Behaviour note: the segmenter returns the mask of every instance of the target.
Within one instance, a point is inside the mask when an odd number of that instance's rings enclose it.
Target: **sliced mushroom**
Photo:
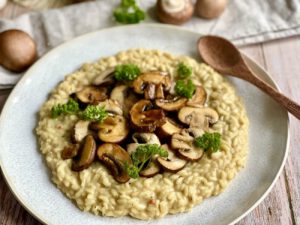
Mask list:
[[[99,74],[93,81],[93,85],[100,86],[98,85],[103,85],[104,83],[108,84],[109,83],[114,83],[113,76],[115,69],[116,68],[109,68]]]
[[[209,124],[213,124],[217,122],[219,118],[218,114],[214,109],[206,107],[201,108],[189,107],[184,107],[179,111],[178,116],[179,120],[183,123],[190,125],[190,127],[198,127],[206,129],[208,129],[209,125]]]
[[[112,91],[110,95],[110,99],[113,100],[117,101],[122,108],[125,116],[126,118],[131,108],[138,100],[138,99],[135,93],[126,85],[118,85],[120,86],[116,86]]]
[[[186,165],[187,161],[179,158],[177,157],[176,156],[172,150],[165,144],[166,145],[162,145],[161,147],[168,151],[168,156],[167,158],[159,157],[158,156],[157,161],[164,169],[165,170],[171,172],[176,172],[180,170]]]
[[[76,91],[76,96],[82,103],[86,103],[95,104],[99,102],[103,101],[108,98],[107,93],[107,88],[105,87],[86,86],[81,90],[77,92]]]
[[[104,142],[113,143],[118,143],[124,140],[127,136],[129,132],[129,128],[125,118],[123,116],[117,115],[111,115],[106,118],[103,122],[96,124],[92,125],[95,126],[92,128],[97,129],[98,129],[98,138]]]
[[[195,161],[200,160],[204,153],[203,149],[199,148],[194,145],[194,138],[203,134],[204,132],[202,129],[196,128],[184,129],[181,133],[177,133],[172,136],[171,143],[172,148],[177,150],[178,155],[188,161]]]
[[[155,100],[155,104],[159,107],[167,111],[175,111],[180,109],[186,105],[187,99],[185,97],[175,96],[170,97],[166,99],[157,99]]]
[[[159,127],[157,133],[160,138],[165,138],[174,134],[175,133],[180,133],[182,129],[182,127],[173,120],[167,117],[166,119],[166,123]]]
[[[166,121],[164,111],[161,109],[153,109],[152,110],[153,106],[150,100],[141,100],[137,102],[137,103],[133,105],[130,111],[130,115],[132,123],[136,129],[142,132],[154,132],[156,128],[162,126]]]
[[[92,135],[87,135],[81,148],[77,160],[76,157],[73,161],[72,166],[72,170],[75,171],[81,171],[87,168],[91,165],[95,158],[96,152],[96,143]]]
[[[135,143],[144,144],[156,144],[161,145],[159,138],[153,133],[134,133],[132,136],[133,139]]]
[[[133,85],[134,91],[139,94],[141,94],[145,93],[145,98],[148,99],[161,98],[163,94],[163,91],[167,91],[170,89],[171,85],[171,80],[170,76],[165,74],[165,73],[155,71],[153,72],[144,73],[134,80]]]
[[[65,147],[62,152],[61,156],[63,160],[70,159],[76,156],[77,156],[78,152],[79,152],[80,144],[72,144],[70,145]]]
[[[204,104],[206,100],[207,96],[207,94],[205,90],[202,86],[197,86],[195,92],[193,96],[190,100],[188,100],[186,105],[188,106],[197,107],[202,107]]]
[[[75,125],[74,130],[74,134],[73,139],[78,143],[82,141],[89,133],[89,128],[88,130],[90,122],[88,121],[79,120]]]
[[[139,175],[145,177],[151,177],[159,173],[160,172],[160,168],[157,162],[156,161],[157,156],[155,155],[147,165],[142,171],[140,171]],[[127,151],[129,155],[132,155],[136,150],[140,144],[138,143],[131,143],[127,145]]]
[[[120,146],[116,144],[107,143],[100,145],[97,151],[97,155],[100,161],[104,163],[105,166],[109,169],[116,181],[123,183],[127,182],[130,178],[126,171],[125,170],[125,165],[131,165],[132,161],[128,153]]]
[[[109,99],[106,100],[98,103],[98,106],[103,107],[104,107],[104,108],[107,112],[112,114],[123,115],[123,113],[122,109],[120,105],[117,101]]]

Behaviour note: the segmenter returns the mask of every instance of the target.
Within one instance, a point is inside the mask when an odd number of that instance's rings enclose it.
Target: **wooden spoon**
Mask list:
[[[225,39],[220,37],[214,36],[204,36],[199,39],[198,44],[198,50],[200,55],[204,61],[206,63],[222,74],[224,74],[240,78],[245,80],[253,84],[260,89],[266,93],[283,106],[292,114],[297,118],[300,119],[300,105],[293,101],[287,97],[280,93],[271,86],[255,75],[246,64],[239,51],[232,43]]]

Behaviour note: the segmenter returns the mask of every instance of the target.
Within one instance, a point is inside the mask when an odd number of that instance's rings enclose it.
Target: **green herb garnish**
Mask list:
[[[114,75],[117,80],[120,81],[131,81],[137,78],[141,73],[139,67],[133,64],[124,64],[122,65],[117,65],[115,69]]]
[[[216,132],[214,133],[210,133],[206,132],[201,136],[197,137],[194,142],[196,146],[201,148],[205,151],[209,151],[216,152],[219,150],[221,143],[221,134]]]
[[[51,112],[51,116],[54,118],[56,118],[61,115],[73,114],[77,114],[78,113],[80,109],[79,110],[79,105],[73,98],[69,99],[67,103],[63,104],[59,104],[55,106],[52,107]]]
[[[188,79],[190,80],[178,80],[176,83],[175,87],[175,91],[178,95],[183,96],[190,99],[193,95],[195,91],[196,88],[192,81],[192,80]]]
[[[180,79],[182,79],[190,77],[192,74],[192,68],[189,66],[183,63],[179,63],[177,67],[177,74]]]
[[[115,9],[114,12],[114,16],[117,22],[124,24],[130,24],[139,23],[140,21],[145,19],[145,12],[138,7],[135,1],[136,0],[122,0],[120,6]]]
[[[154,155],[158,154],[159,156],[166,157],[168,156],[168,152],[157,144],[142,144],[138,146],[136,150],[131,156],[133,164],[131,165],[125,164],[125,168],[129,176],[133,178],[137,178],[139,177],[139,173],[148,162],[149,164],[151,159]]]
[[[93,105],[88,105],[84,111],[80,114],[83,120],[88,120],[102,122],[108,115],[108,114],[104,107]]]

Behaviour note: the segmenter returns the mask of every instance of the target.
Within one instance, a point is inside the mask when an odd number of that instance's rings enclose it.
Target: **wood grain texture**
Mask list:
[[[300,224],[300,156],[299,150],[300,142],[300,122],[291,116],[291,128],[290,153],[284,171],[279,178],[271,192],[261,204],[253,210],[250,214],[236,224],[238,225],[296,225]],[[242,48],[242,50],[267,69],[280,86],[283,93],[297,101],[300,101],[300,37],[296,37],[262,44],[258,44]],[[21,205],[17,202],[4,181],[0,172],[0,225],[39,225],[41,224],[25,211]],[[0,11],[0,18],[12,18],[26,11],[27,10],[9,3],[7,7]],[[10,91],[0,91],[0,111],[4,103]]]

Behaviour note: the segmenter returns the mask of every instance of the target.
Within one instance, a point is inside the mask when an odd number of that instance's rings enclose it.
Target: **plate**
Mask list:
[[[229,185],[225,192],[218,196],[206,200],[201,204],[193,208],[190,212],[173,215],[169,215],[162,219],[144,222],[129,217],[113,218],[95,216],[89,213],[82,212],[66,197],[61,193],[51,181],[49,172],[39,151],[34,130],[37,123],[37,112],[48,97],[49,92],[68,74],[79,68],[82,63],[92,61],[105,56],[113,55],[120,51],[135,48],[159,49],[174,54],[183,54],[199,59],[196,50],[196,43],[200,35],[196,33],[170,26],[162,25],[133,25],[106,29],[85,35],[68,42],[52,50],[31,67],[14,89],[7,101],[1,115],[0,122],[0,163],[5,179],[18,201],[33,215],[45,224],[54,225],[62,225],[69,224],[76,225],[87,224],[91,225],[112,224],[116,225],[125,224],[190,224],[220,225],[234,223],[241,219],[263,200],[274,184],[282,169],[287,156],[289,133],[288,126],[288,115],[286,111],[270,98],[255,87],[235,78],[229,78],[236,88],[238,95],[243,98],[250,121],[250,133],[249,153],[246,166]],[[272,85],[276,86],[267,73],[258,65],[248,57],[244,56],[247,62],[258,75]]]

